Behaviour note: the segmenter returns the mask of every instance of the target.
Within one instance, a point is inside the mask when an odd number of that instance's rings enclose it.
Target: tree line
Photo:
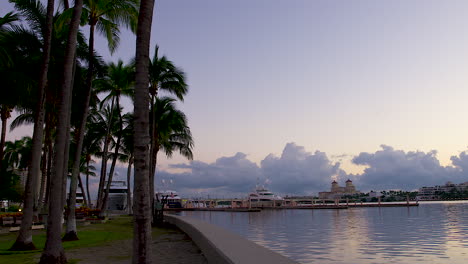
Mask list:
[[[8,187],[10,197],[23,200],[23,218],[18,237],[10,250],[30,250],[36,248],[32,241],[31,227],[34,216],[41,212],[48,212],[47,239],[40,263],[67,263],[61,240],[77,240],[75,210],[67,210],[65,236],[61,238],[63,207],[75,208],[77,187],[81,189],[85,203],[90,207],[92,198],[89,191],[89,177],[99,176],[99,183],[95,208],[105,212],[117,162],[128,163],[127,182],[129,187],[132,165],[134,172],[134,190],[132,203],[128,189],[127,209],[133,210],[135,237],[133,263],[150,263],[149,247],[151,240],[151,207],[154,197],[154,176],[156,172],[157,158],[160,151],[170,157],[175,151],[192,160],[193,141],[186,115],[176,108],[176,101],[183,101],[188,89],[185,73],[166,57],[160,55],[158,45],[154,49],[154,57],[149,57],[151,28],[154,4],[154,0],[75,0],[73,7],[65,0],[57,7],[54,0],[48,0],[46,6],[38,0],[10,0],[16,10],[0,18],[0,74],[2,89],[0,108],[2,128],[0,146],[0,185]],[[121,28],[128,28],[137,35],[135,58],[128,62],[105,62],[95,49],[95,34],[101,34],[106,39],[111,54],[118,48]],[[19,114],[11,123],[10,130],[26,124],[34,125],[32,136],[12,142],[6,142],[7,126],[13,110]],[[24,190],[20,199],[15,183],[19,173],[27,174]],[[134,112],[124,112],[121,99],[125,97],[130,98],[134,105]],[[95,169],[95,159],[100,159],[100,172]],[[86,26],[90,31],[86,37],[82,30]],[[67,176],[70,183],[67,191]],[[160,95],[163,90],[168,96]]]

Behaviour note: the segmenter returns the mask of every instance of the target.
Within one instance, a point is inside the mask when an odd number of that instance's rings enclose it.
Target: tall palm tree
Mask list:
[[[31,229],[33,217],[35,190],[39,176],[43,135],[44,113],[45,90],[47,82],[47,78],[49,67],[52,34],[53,24],[54,0],[48,0],[45,21],[40,21],[34,25],[39,26],[43,29],[43,54],[40,69],[40,73],[38,85],[38,100],[36,108],[35,119],[32,142],[32,151],[31,160],[25,187],[24,200],[23,219],[18,236],[11,250],[26,250],[35,249],[32,239],[32,234]],[[15,6],[21,10],[25,16],[38,18],[39,16],[33,15],[34,9],[23,9],[28,5],[27,1],[20,0],[12,1],[17,4]],[[36,10],[45,13],[39,1]]]
[[[150,102],[148,96],[149,78],[148,63],[152,21],[154,5],[154,0],[141,0],[137,31],[135,65],[136,72],[135,79],[134,114],[134,198],[133,202],[134,220],[133,254],[132,264],[151,264],[151,210],[149,192],[149,153],[148,149],[149,139],[149,122],[148,122]]]
[[[175,66],[173,62],[169,60],[164,56],[160,57],[159,54],[159,46],[155,45],[155,52],[153,58],[149,62],[149,77],[150,83],[149,91],[151,98],[151,108],[150,113],[154,112],[153,108],[156,103],[156,99],[158,95],[159,89],[175,95],[179,100],[183,101],[185,95],[188,91],[188,86],[186,83],[185,73],[179,68]],[[150,130],[150,190],[151,204],[153,204],[154,198],[154,182],[156,163],[156,159],[157,153],[154,139],[157,137],[156,120],[153,115],[151,115]]]
[[[94,65],[92,61],[94,54],[94,34],[96,29],[105,35],[108,42],[109,48],[113,54],[119,42],[119,26],[123,25],[133,30],[135,29],[135,23],[137,15],[137,7],[140,0],[85,0],[84,3],[85,6],[84,13],[90,26],[89,45],[89,57],[88,70],[85,93],[86,95],[85,103],[83,107],[83,112],[79,128],[79,134],[77,142],[77,151],[74,159],[74,163],[72,171],[72,182],[71,189],[75,189],[69,192],[72,197],[76,191],[76,180],[79,173],[79,165],[83,143],[84,133],[88,112],[91,94],[94,69]],[[77,239],[74,212],[70,212],[68,219],[70,223],[70,228],[66,233],[71,237]],[[69,201],[75,201],[70,198]]]
[[[112,120],[113,114],[111,113],[107,129],[107,134],[105,138],[103,152],[101,175],[98,193],[98,207],[103,211],[106,209],[107,199],[118,155],[120,146],[120,142],[123,128],[123,121],[120,109],[120,97],[123,96],[132,97],[133,95],[134,73],[132,65],[124,65],[120,59],[117,63],[110,63],[108,67],[108,74],[105,78],[99,79],[95,81],[97,92],[101,93],[105,92],[109,94],[104,98],[102,103],[106,103],[111,100],[111,110],[117,109],[118,119],[117,141],[114,150],[114,156],[109,174],[109,177],[106,188],[104,188],[105,176],[107,172],[107,157],[108,145],[111,138],[110,134],[111,124],[113,124],[114,120]]]
[[[75,4],[72,18],[69,24],[69,30],[67,46],[65,53],[65,58],[63,70],[61,97],[61,101],[59,107],[59,112],[55,147],[54,168],[53,172],[51,176],[50,187],[50,192],[49,213],[46,244],[39,263],[44,264],[66,263],[67,262],[61,242],[61,237],[62,223],[61,225],[63,198],[62,194],[64,169],[64,156],[69,154],[65,153],[67,133],[69,134],[67,121],[69,121],[70,110],[68,106],[71,104],[71,89],[78,31],[83,5],[83,0],[75,0]]]

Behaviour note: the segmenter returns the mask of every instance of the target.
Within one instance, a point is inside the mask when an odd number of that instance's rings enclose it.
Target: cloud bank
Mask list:
[[[363,152],[351,158],[353,164],[365,167],[364,172],[360,174],[348,174],[341,167],[341,163],[329,159],[326,153],[319,151],[307,152],[304,147],[289,142],[284,148],[280,156],[269,154],[258,164],[249,160],[246,154],[239,152],[232,156],[218,158],[213,164],[200,161],[193,161],[187,164],[177,164],[170,166],[175,169],[184,169],[182,173],[173,173],[163,170],[158,170],[156,176],[156,188],[160,188],[162,178],[168,183],[171,179],[174,184],[162,188],[174,189],[185,197],[237,197],[244,197],[255,188],[257,181],[261,184],[267,183],[267,187],[276,193],[283,195],[315,195],[320,191],[324,191],[329,189],[331,181],[335,179],[343,184],[346,179],[351,179],[359,190],[363,191],[396,189],[413,190],[423,186],[430,186],[443,184],[449,181],[456,183],[468,181],[468,152],[463,152],[456,156],[451,157],[452,166],[442,166],[437,158],[437,152],[408,151],[398,150],[386,145],[381,145],[381,149],[373,153]],[[126,167],[117,167],[118,174],[117,179],[126,180]],[[93,194],[97,188],[97,179],[93,178],[90,183]]]
[[[267,155],[258,165],[248,159],[247,155],[241,152],[229,157],[222,157],[211,163],[196,161],[185,164],[172,165],[173,168],[186,169],[185,173],[172,173],[165,171],[159,171],[157,178],[174,179],[174,187],[180,192],[188,195],[238,197],[244,196],[253,189],[258,181],[262,184],[266,181],[269,189],[280,194],[298,194],[305,195],[316,194],[320,191],[328,190],[332,180],[336,179],[342,182],[349,178],[353,180],[358,189],[363,191],[396,189],[411,190],[424,186],[440,185],[448,181],[457,182],[468,181],[468,155],[465,151],[456,156],[451,156],[452,166],[442,166],[437,158],[437,152],[408,151],[398,150],[390,146],[382,145],[380,150],[373,153],[362,152],[351,158],[354,164],[367,167],[362,174],[348,174],[341,167],[341,163],[330,160],[326,153],[319,151],[307,152],[304,147],[291,143],[287,143],[279,157],[272,154]]]

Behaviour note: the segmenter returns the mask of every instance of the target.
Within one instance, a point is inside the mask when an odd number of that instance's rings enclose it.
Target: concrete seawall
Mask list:
[[[298,263],[266,248],[222,228],[193,218],[165,214],[165,220],[175,225],[187,234],[201,250],[210,264],[257,264],[261,263],[276,264],[298,264]]]

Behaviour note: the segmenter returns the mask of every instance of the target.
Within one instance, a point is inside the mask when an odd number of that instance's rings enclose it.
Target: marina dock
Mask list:
[[[299,209],[303,210],[310,209],[308,210],[321,209],[343,209],[363,207],[408,207],[419,206],[418,202],[411,201],[401,202],[379,202],[371,203],[353,202],[337,200],[330,201],[326,200],[318,200],[290,199],[286,200],[280,205],[264,203],[260,204],[251,202],[247,200],[235,199],[231,200],[219,199],[209,199],[205,200],[197,200],[187,201],[182,208],[165,208],[166,211],[216,211],[239,212],[258,212],[262,210],[278,210]]]

